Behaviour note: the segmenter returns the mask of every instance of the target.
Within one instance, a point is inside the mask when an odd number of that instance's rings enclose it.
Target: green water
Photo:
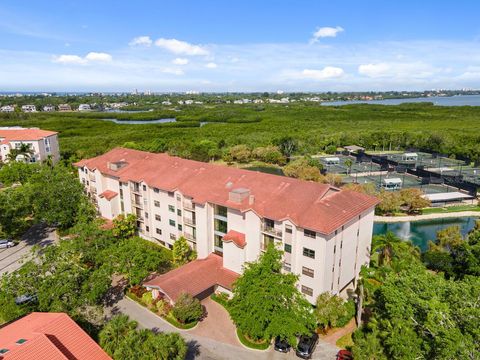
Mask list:
[[[383,234],[390,231],[397,235],[399,237],[406,240],[411,240],[414,245],[419,246],[422,251],[428,250],[428,241],[436,241],[436,232],[451,226],[459,226],[461,230],[462,235],[465,235],[474,228],[476,220],[478,220],[478,217],[458,217],[456,218],[447,218],[428,220],[406,222],[384,223],[374,223],[374,227],[373,231],[374,235]]]

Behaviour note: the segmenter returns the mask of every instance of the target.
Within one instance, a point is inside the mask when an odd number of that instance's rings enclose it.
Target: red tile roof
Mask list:
[[[143,283],[143,285],[157,288],[175,302],[181,293],[185,292],[195,297],[216,284],[228,289],[232,289],[233,282],[238,278],[239,274],[223,267],[223,258],[215,254],[210,254],[207,258],[195,260],[187,264],[162,275],[156,276]]]
[[[229,230],[223,237],[223,242],[228,242],[232,241],[236,246],[243,249],[246,245],[245,234],[238,232],[234,230]]]
[[[341,190],[330,185],[300,180],[292,178],[183,159],[167,155],[122,148],[116,148],[98,157],[82,160],[74,165],[81,167],[86,166],[91,170],[98,169],[102,174],[115,177],[124,182],[131,181],[142,182],[165,191],[173,191],[177,190],[197,203],[202,204],[208,202],[237,209],[243,212],[252,210],[262,217],[280,221],[288,219],[298,226],[323,233],[329,234],[367,210],[372,208],[379,202],[377,198],[368,195],[346,190]],[[230,200],[230,191],[246,188],[250,193],[239,202]],[[117,170],[112,170],[107,163],[124,162],[124,166]]]
[[[118,193],[111,190],[106,190],[100,194],[99,197],[101,198],[105,197],[104,198],[109,201],[118,195]]]
[[[0,127],[0,139],[3,138],[9,141],[29,141],[40,140],[47,137],[57,134],[57,132],[44,130],[39,129],[35,128],[1,129]]]
[[[34,312],[12,323],[0,328],[0,349],[8,349],[9,351],[0,356],[0,360],[25,360],[29,359],[42,360],[79,360],[83,359],[94,360],[112,360],[96,342],[89,337],[66,313],[38,313]],[[22,344],[15,343],[21,339],[27,340]]]

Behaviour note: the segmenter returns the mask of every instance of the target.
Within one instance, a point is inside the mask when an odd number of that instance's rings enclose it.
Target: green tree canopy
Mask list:
[[[281,273],[281,267],[282,251],[276,250],[272,243],[256,262],[247,263],[243,274],[236,282],[234,286],[234,295],[229,304],[229,311],[232,319],[240,330],[249,337],[255,339],[269,339],[276,336],[287,339],[294,345],[297,334],[307,334],[314,326],[314,320],[311,314],[312,307],[295,286],[298,277],[291,273]]]
[[[185,237],[182,236],[176,240],[173,245],[172,251],[173,259],[174,264],[178,266],[185,264],[190,261],[194,260],[196,257],[196,253],[190,246],[187,241]]]

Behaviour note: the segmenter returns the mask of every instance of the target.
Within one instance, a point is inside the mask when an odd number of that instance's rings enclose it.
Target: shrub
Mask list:
[[[147,292],[146,288],[140,285],[134,285],[136,286],[132,286],[129,291],[138,298],[141,299],[142,299],[142,296]]]
[[[353,300],[349,300],[343,304],[344,310],[345,308],[345,313],[344,315],[339,317],[336,321],[336,326],[338,327],[342,327],[346,326],[355,315],[356,313],[356,308],[355,304]]]
[[[148,291],[143,294],[141,299],[144,304],[149,307],[153,305],[153,300],[152,292],[150,291]]]
[[[175,318],[180,322],[185,324],[199,320],[203,313],[203,309],[201,304],[199,300],[186,293],[182,293],[177,300],[173,308],[172,312]]]

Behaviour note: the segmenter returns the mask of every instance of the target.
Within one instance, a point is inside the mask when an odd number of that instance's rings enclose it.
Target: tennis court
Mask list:
[[[341,174],[345,174],[349,173],[349,172],[353,174],[358,173],[366,173],[380,171],[380,165],[372,162],[357,163],[356,158],[348,156],[342,155],[334,155],[330,156],[320,157],[319,159],[328,173]],[[350,170],[345,164],[345,161],[348,159],[352,161],[352,165]],[[333,163],[328,161],[327,159],[332,159],[337,158],[339,163]]]

